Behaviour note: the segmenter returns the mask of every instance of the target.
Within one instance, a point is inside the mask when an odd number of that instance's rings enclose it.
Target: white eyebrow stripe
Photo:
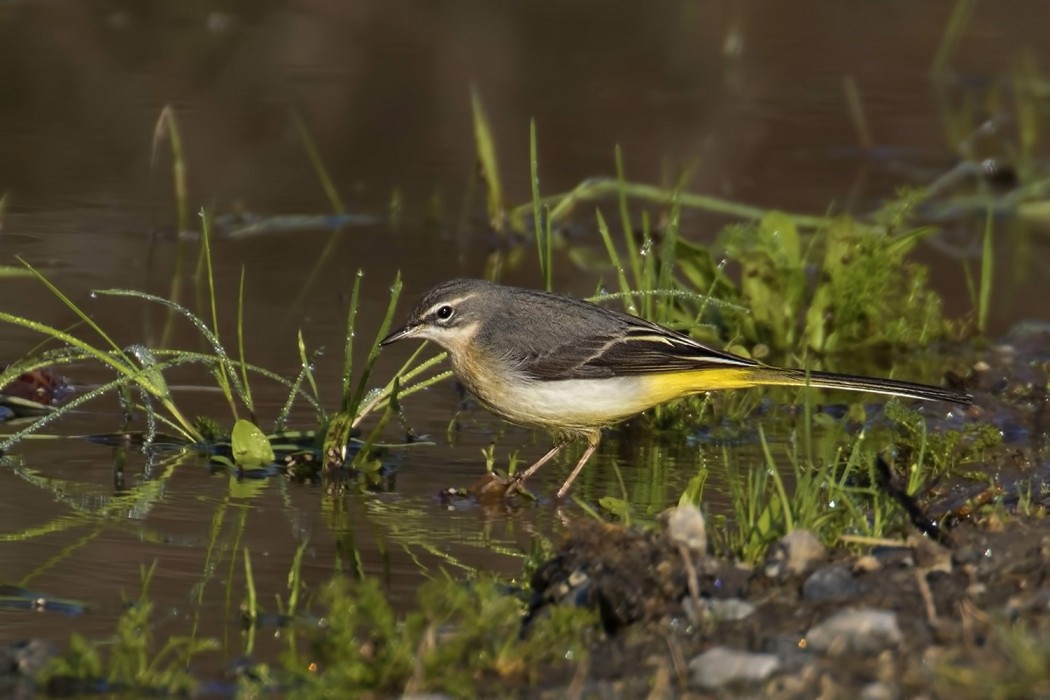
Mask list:
[[[436,312],[437,309],[443,306],[450,305],[456,305],[474,296],[475,294],[471,293],[449,300],[443,300],[436,303],[427,309],[427,310],[422,316],[427,317]]]

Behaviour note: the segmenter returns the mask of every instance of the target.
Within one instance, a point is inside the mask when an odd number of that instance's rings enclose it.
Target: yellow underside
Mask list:
[[[491,391],[475,391],[476,395],[494,412],[513,422],[542,427],[561,433],[588,433],[623,420],[664,402],[699,392],[755,386],[763,376],[751,368],[697,371],[611,378],[513,383],[505,383],[497,390],[490,384],[483,385]]]
[[[761,384],[760,375],[752,368],[722,368],[682,372],[673,372],[643,376],[647,402],[652,406],[677,398],[701,392],[752,387]]]
[[[810,373],[761,365],[737,367],[708,367],[693,370],[613,377],[539,381],[508,376],[506,370],[486,372],[483,366],[461,365],[458,372],[475,395],[495,413],[510,421],[524,425],[540,427],[566,435],[595,435],[600,428],[616,423],[662,403],[697,393],[774,385],[803,386],[872,392],[925,399],[942,398],[935,388],[871,378],[825,373]]]

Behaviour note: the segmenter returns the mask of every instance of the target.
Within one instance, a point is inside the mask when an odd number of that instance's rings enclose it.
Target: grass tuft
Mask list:
[[[155,564],[142,570],[140,595],[136,601],[128,605],[118,621],[115,636],[107,645],[93,644],[76,634],[71,636],[70,647],[65,654],[54,658],[42,672],[39,678],[46,686],[57,688],[75,687],[84,692],[100,690],[98,683],[103,682],[102,692],[147,696],[156,694],[173,695],[191,694],[197,689],[198,682],[187,669],[194,658],[206,652],[220,649],[217,640],[177,636],[168,637],[157,650],[153,635],[153,605],[148,596],[149,585],[156,568]],[[108,645],[108,652],[104,657],[99,649]]]
[[[495,232],[503,234],[506,217],[503,207],[503,195],[493,135],[479,92],[476,88],[472,88],[471,101],[479,172],[487,191],[487,209],[490,225]]]

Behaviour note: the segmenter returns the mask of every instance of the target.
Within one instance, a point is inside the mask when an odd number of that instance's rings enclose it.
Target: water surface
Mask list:
[[[1046,66],[1049,7],[1036,2],[980,5],[941,82],[927,76],[953,3],[805,1],[787,3],[543,4],[374,2],[234,3],[224,12],[167,3],[17,3],[0,10],[0,191],[7,192],[0,257],[8,265],[19,255],[45,272],[123,344],[159,342],[164,317],[136,300],[89,298],[91,288],[130,287],[167,295],[181,238],[193,270],[197,220],[180,232],[173,204],[169,144],[152,153],[154,125],[165,104],[174,107],[185,150],[191,208],[270,215],[331,212],[290,114],[301,116],[347,208],[379,221],[344,229],[331,256],[317,264],[331,231],[299,231],[214,243],[223,330],[232,332],[241,269],[246,272],[248,360],[292,377],[298,370],[297,330],[311,349],[325,348],[315,367],[325,403],[336,408],[348,295],[357,269],[365,271],[358,351],[377,329],[396,272],[404,276],[406,301],[443,278],[481,275],[494,244],[483,214],[476,178],[469,92],[475,86],[494,126],[508,201],[528,201],[528,123],[537,120],[542,190],[565,191],[588,177],[613,173],[613,146],[622,145],[632,180],[665,183],[678,167],[694,166],[690,190],[806,213],[871,211],[903,185],[922,185],[955,164],[961,145],[946,126],[968,104],[979,110],[997,82],[1007,126],[996,148],[1011,151],[1009,71],[1027,57]],[[326,499],[319,488],[278,479],[244,484],[196,459],[169,463],[84,442],[28,442],[14,450],[15,463],[0,470],[0,552],[4,581],[87,602],[90,613],[77,618],[4,611],[2,643],[37,635],[64,639],[71,629],[98,636],[110,632],[123,595],[137,592],[140,567],[158,563],[152,587],[165,633],[184,632],[196,621],[202,631],[234,643],[243,582],[240,548],[249,548],[261,599],[284,593],[289,562],[300,541],[309,540],[303,578],[316,585],[338,568],[380,576],[398,605],[408,605],[422,577],[479,570],[517,575],[526,556],[559,533],[559,514],[546,503],[518,509],[448,508],[437,496],[444,487],[469,485],[483,470],[482,449],[496,440],[498,458],[534,459],[547,449],[547,437],[507,426],[464,401],[451,382],[404,402],[412,427],[435,443],[395,455],[389,491]],[[634,432],[609,438],[578,489],[590,500],[626,491],[654,510],[674,502],[689,477],[723,454],[721,445],[683,445]],[[991,313],[996,334],[1023,318],[1045,318],[1047,229],[1010,221],[997,237],[998,283]],[[920,252],[952,316],[972,308],[957,250],[980,228],[964,219],[947,227],[955,237]],[[4,280],[5,310],[67,328],[73,316],[31,280]],[[177,397],[185,412],[229,420],[225,402],[190,371]],[[65,435],[114,430],[120,425],[116,400],[103,400],[57,428]],[[876,150],[863,153],[846,108],[845,78],[857,81]],[[575,293],[592,292],[599,278],[562,255],[555,260],[556,288]],[[278,386],[254,386],[259,416],[270,421],[286,398]],[[17,358],[38,339],[7,327],[0,336],[0,357]],[[689,212],[682,231],[694,240],[710,240],[723,222]],[[110,378],[96,367],[66,367],[74,383],[89,387]],[[532,484],[540,494],[553,492],[566,471],[552,464]],[[375,379],[388,377],[410,350],[399,346],[384,354]],[[511,282],[538,285],[536,267],[528,262],[506,276]],[[754,443],[730,447],[743,463],[761,461]],[[196,334],[184,324],[171,342],[199,348]],[[577,244],[599,249],[601,242],[586,223]],[[386,220],[395,192],[403,210],[396,228]],[[663,471],[638,469],[655,453]]]

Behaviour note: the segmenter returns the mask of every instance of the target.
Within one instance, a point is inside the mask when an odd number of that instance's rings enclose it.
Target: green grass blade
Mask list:
[[[614,152],[616,172],[617,196],[625,247],[627,252],[634,283],[640,289],[642,285],[642,268],[636,243],[633,239],[633,231],[632,222],[628,208],[625,169],[622,149],[618,143]]]
[[[155,355],[176,358],[165,363],[165,368],[182,364],[193,363],[208,366],[213,366],[222,359],[217,356],[205,353],[193,352],[182,350],[173,350],[155,349],[152,351]],[[246,364],[247,371],[279,384],[288,389],[298,386],[296,382],[268,369],[253,364]],[[320,410],[320,405],[315,398],[304,391],[292,390],[293,397],[303,398],[316,410]]]
[[[860,148],[864,151],[871,151],[874,145],[872,136],[855,76],[847,76],[844,80],[844,89],[848,112],[855,130]]]
[[[358,269],[352,290],[345,334],[344,358],[341,387],[341,411],[346,412],[350,411],[352,400],[351,394],[352,380],[353,351],[356,323],[360,299],[360,293],[363,271]]]
[[[302,370],[310,387],[314,397],[320,402],[320,396],[315,379],[313,374],[312,363],[308,361],[307,356],[305,343],[301,329],[298,333],[298,347]]]
[[[241,374],[241,383],[244,388],[244,399],[246,406],[254,421],[254,407],[248,375],[247,365],[245,357],[244,330],[244,298],[246,270],[242,264],[238,293],[237,326],[238,351]]]
[[[309,160],[329,201],[331,207],[340,215],[346,215],[346,209],[340,197],[332,179],[326,168],[315,143],[312,138],[305,124],[297,111],[292,110],[291,117]]]
[[[643,211],[642,216],[642,224],[643,248],[645,255],[641,280],[638,284],[640,288],[649,292],[656,291],[656,256],[653,251],[654,245],[649,214]],[[655,296],[647,295],[643,300],[643,317],[650,320],[654,320],[654,310]]]
[[[395,380],[402,386],[399,393],[402,398],[431,386],[451,376],[451,370],[445,371],[414,384],[408,384],[421,374],[427,371],[447,358],[447,354],[442,352],[413,367],[416,360],[428,344],[423,342],[395,374],[388,384],[382,388],[371,392],[355,412],[354,428],[373,411],[386,406],[389,396],[392,391]]]
[[[0,265],[0,279],[22,278],[33,277],[33,272],[24,268]]]
[[[307,393],[301,389],[302,383],[306,377],[309,364],[304,361],[295,379],[289,383],[289,389],[287,399],[275,419],[273,431],[278,432],[284,429],[296,398],[301,395],[313,403],[315,409],[316,421],[320,424],[324,424],[327,419],[327,415],[317,398]],[[299,351],[304,352],[302,346]]]
[[[613,242],[609,228],[599,209],[595,211],[598,228],[610,260],[617,275],[618,286],[623,297],[626,310],[630,313],[637,313],[635,302],[618,253]]]
[[[975,0],[957,0],[950,16],[940,43],[930,68],[930,78],[937,78],[944,75],[948,63],[969,23],[976,4]]]
[[[978,303],[978,331],[983,335],[987,334],[992,288],[994,278],[994,258],[995,254],[993,237],[994,225],[993,213],[990,207],[986,215],[982,244],[981,274]]]
[[[244,614],[248,619],[252,627],[254,627],[259,613],[257,594],[251,562],[249,550],[246,546],[243,551],[243,558],[245,574],[246,596],[245,610]]]
[[[207,211],[202,210],[200,214],[202,225],[202,251],[212,326],[212,332],[216,344],[220,343],[219,338],[221,337],[219,329],[216,294],[210,242],[211,238],[211,217]],[[218,364],[218,375],[219,385],[230,406],[234,419],[239,418],[231,387],[230,371],[232,367],[230,362],[223,362]],[[243,400],[245,396],[243,389],[240,393]]]
[[[136,377],[129,375],[120,375],[115,379],[98,386],[89,391],[79,394],[15,433],[0,436],[4,438],[0,445],[0,451],[6,451],[22,440],[41,430],[57,420],[73,412],[81,406],[95,399],[136,383]],[[165,423],[180,433],[187,442],[198,442],[201,438],[191,426],[180,421],[176,423],[164,419]]]
[[[375,362],[378,357],[380,349],[379,343],[389,332],[402,288],[402,281],[400,272],[398,272],[390,288],[391,295],[385,314],[378,331],[373,340],[362,374],[358,381],[355,394],[350,404],[350,412],[357,413],[362,399],[367,389],[368,382]]]
[[[335,213],[339,216],[346,216],[347,211],[342,201],[312,137],[298,113],[293,111],[292,118],[312,167]],[[325,264],[331,259],[344,232],[344,226],[339,226],[329,235],[324,247],[316,257],[313,267],[303,278],[301,289],[288,308],[285,321],[297,313],[304,303],[307,296],[316,283]]]
[[[298,610],[298,603],[301,590],[304,586],[302,582],[302,561],[309,541],[304,539],[297,548],[290,567],[288,577],[288,588],[289,596],[286,614],[290,617],[294,617]]]
[[[187,232],[189,219],[186,171],[183,146],[180,131],[174,110],[170,104],[163,107],[154,128],[153,141],[151,152],[151,171],[155,166],[158,159],[160,144],[166,136],[171,146],[173,181],[175,192],[177,211],[178,233]]]
[[[502,233],[504,229],[503,199],[495,146],[490,126],[479,94],[476,88],[471,89],[471,98],[477,156],[481,174],[487,189],[487,210],[492,228],[498,233]]]
[[[385,426],[393,415],[399,411],[398,403],[399,385],[399,379],[395,376],[386,400],[386,408],[380,419],[360,447],[351,466],[356,470],[360,470],[362,462],[368,458],[374,445]]]
[[[134,290],[120,289],[95,290],[94,294],[121,297],[131,297],[159,304],[175,311],[190,321],[212,348],[217,360],[217,364],[225,368],[224,377],[244,401],[245,391],[233,367],[233,361],[211,328],[199,317],[181,305],[159,296]]]
[[[657,288],[661,290],[671,290],[674,286],[674,273],[676,258],[677,242],[680,230],[681,212],[681,194],[686,174],[684,172],[672,194],[670,219],[661,245],[660,256],[660,268],[657,278]],[[657,299],[657,322],[666,322],[670,316],[671,297],[662,297]]]
[[[85,312],[31,265],[21,258],[15,257],[55,296],[97,334],[106,344],[110,346],[121,359],[128,365],[132,364],[130,360],[108,334]],[[53,335],[51,332],[46,334]],[[93,347],[85,345],[85,347]]]
[[[188,230],[189,224],[188,189],[187,184],[186,165],[181,135],[174,109],[170,104],[163,107],[154,128],[153,142],[151,147],[150,178],[152,191],[152,175],[158,162],[161,142],[166,138],[170,144],[172,163],[172,172],[177,222],[177,232],[173,271],[170,283],[168,298],[177,303],[181,301],[181,294],[186,243],[181,234]],[[169,343],[173,333],[175,314],[169,309],[166,315],[160,343],[163,347]],[[156,239],[151,240],[151,258]]]
[[[132,362],[123,352],[118,350],[111,353],[99,349],[82,340],[51,326],[0,311],[0,321],[28,329],[45,335],[54,340],[76,347],[92,358],[111,367],[123,376],[139,375],[138,370]],[[152,388],[159,396],[165,390],[162,388]]]
[[[622,189],[624,196],[665,206],[674,196],[674,190],[656,185],[630,182],[619,183],[615,178],[589,178],[568,192],[542,197],[539,204],[552,207],[550,217],[555,225],[569,216],[577,204],[619,195]],[[682,207],[753,221],[761,220],[771,210],[706,195],[695,194],[682,191],[679,195]],[[836,222],[834,217],[809,215],[794,213],[783,213],[799,228],[811,230],[825,228]],[[510,213],[510,221],[521,221],[531,209],[532,203],[528,202],[513,209]],[[863,231],[884,232],[885,226],[854,221],[854,225]]]
[[[545,226],[541,218],[540,189],[538,166],[538,147],[535,118],[530,123],[530,164],[533,224],[541,276],[543,278],[546,290],[551,292],[552,284],[551,261],[551,250],[549,242],[544,234],[549,232],[549,227]]]

